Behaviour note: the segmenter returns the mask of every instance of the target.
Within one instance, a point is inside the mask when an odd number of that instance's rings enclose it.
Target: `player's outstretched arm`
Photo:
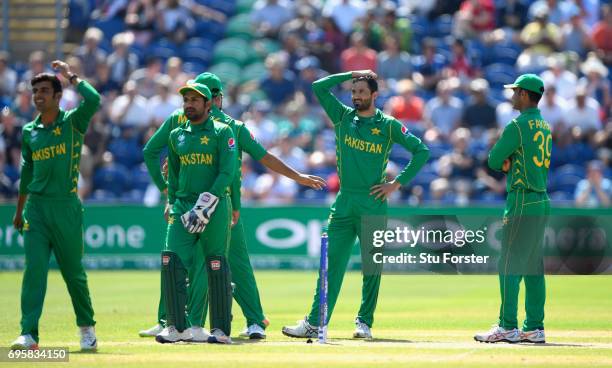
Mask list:
[[[70,113],[72,117],[71,121],[76,130],[83,134],[85,134],[91,119],[101,105],[101,98],[99,94],[91,84],[84,80],[80,79],[78,75],[74,74],[71,70],[68,64],[63,61],[54,60],[51,65],[53,69],[57,71],[74,86],[83,99],[77,108],[71,111]]]
[[[326,184],[325,180],[322,178],[314,175],[302,174],[286,164],[276,156],[269,152],[258,161],[271,170],[276,172],[293,180],[299,184],[318,190],[320,190],[324,188]]]

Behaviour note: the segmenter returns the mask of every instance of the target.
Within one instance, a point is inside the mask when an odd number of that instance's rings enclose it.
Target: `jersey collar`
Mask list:
[[[60,109],[58,114],[54,122],[50,125],[49,124],[49,128],[63,123],[64,121],[64,114],[65,114],[64,110]],[[42,123],[41,118],[41,114],[39,114],[34,121],[34,128],[37,129],[45,129],[45,125]]]
[[[374,115],[371,117],[366,118],[362,117],[359,117],[355,111],[354,121],[357,125],[357,123],[368,124],[378,124],[383,119],[383,115],[381,111],[377,108]]]
[[[183,129],[187,132],[191,133],[196,132],[208,130],[212,130],[213,128],[213,121],[212,116],[209,115],[209,117],[204,123],[196,125],[191,124],[190,120]]]

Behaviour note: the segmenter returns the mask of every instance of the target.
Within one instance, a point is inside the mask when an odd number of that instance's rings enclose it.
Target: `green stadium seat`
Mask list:
[[[241,79],[241,83],[244,83],[252,81],[258,81],[262,79],[267,73],[267,69],[264,64],[265,63],[259,62],[254,62],[245,67],[242,72]]]
[[[228,37],[235,37],[242,38],[248,41],[252,39],[254,31],[251,23],[249,14],[240,14],[233,17],[228,21],[225,36]]]
[[[213,52],[213,63],[228,62],[232,62],[237,64],[240,66],[244,66],[257,59],[257,55],[250,43],[243,39],[239,38],[228,38],[217,43]]]

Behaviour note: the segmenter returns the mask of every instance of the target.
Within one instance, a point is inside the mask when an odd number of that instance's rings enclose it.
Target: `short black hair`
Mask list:
[[[537,104],[538,104],[542,96],[543,95],[529,90],[523,89],[522,88],[520,89],[524,91],[528,94],[530,102]]]
[[[54,94],[62,92],[63,88],[61,83],[59,79],[56,75],[49,73],[41,73],[37,75],[31,80],[31,86],[33,87],[38,83],[42,82],[47,81],[51,82],[52,86],[53,86]]]
[[[370,77],[362,76],[357,78],[353,78],[353,84],[362,81],[366,82],[371,93],[377,92],[378,90],[378,83],[376,79]]]

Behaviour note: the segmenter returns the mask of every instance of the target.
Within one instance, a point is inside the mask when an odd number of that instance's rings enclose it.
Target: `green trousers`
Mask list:
[[[192,208],[196,201],[177,200],[170,212],[166,243],[166,250],[173,251],[177,254],[188,271],[190,280],[188,290],[189,294],[187,322],[194,326],[203,326],[206,314],[208,287],[207,275],[205,269],[205,257],[215,255],[227,257],[230,239],[231,213],[231,204],[227,196],[219,197],[219,202],[205,230],[200,234],[192,234],[186,231],[182,224],[180,216]],[[196,259],[196,254],[201,251],[201,259]],[[198,246],[202,249],[197,250]]]
[[[367,216],[378,221],[383,220],[387,212],[387,202],[375,199],[367,193],[348,193],[340,191],[335,202],[331,207],[327,231],[328,238],[328,321],[330,320],[340,291],[348,262],[356,239],[361,238],[362,230],[362,217]],[[373,247],[371,239],[360,239],[361,256],[363,269],[362,292],[361,303],[357,318],[371,327],[374,321],[374,314],[377,302],[381,279],[380,269],[373,266],[372,257]],[[319,326],[319,304],[320,280],[317,280],[317,286],[308,321],[313,326]],[[378,271],[372,272],[373,268]]]
[[[550,210],[550,202],[547,194],[520,190],[508,193],[504,217],[502,247],[499,262],[499,274],[501,302],[498,325],[507,329],[513,329],[518,327],[517,315],[519,290],[521,281],[525,283],[525,302],[526,318],[522,327],[526,331],[544,328],[544,308],[546,295],[545,288],[543,257],[543,242],[544,232]]]
[[[88,287],[86,272],[81,262],[84,250],[83,233],[83,210],[80,200],[75,196],[59,199],[49,199],[31,194],[24,208],[24,226],[23,231],[25,255],[25,267],[22,286],[21,301],[21,335],[30,334],[38,343],[39,339],[38,323],[41,315],[46,292],[50,255],[53,252],[70,295],[78,326],[95,326],[94,313]]]
[[[237,224],[231,228],[231,238],[228,257],[233,282],[235,286],[233,295],[240,307],[246,319],[247,325],[257,324],[265,329],[264,316],[259,293],[248,253],[242,220],[239,220]],[[193,265],[189,269],[189,288],[188,292],[189,300],[189,322],[191,326],[203,326],[206,318],[208,298],[207,292],[208,288],[206,270],[204,266],[204,256],[202,248],[198,247],[195,251]],[[163,325],[165,321],[165,309],[162,289],[158,311],[158,322]]]

